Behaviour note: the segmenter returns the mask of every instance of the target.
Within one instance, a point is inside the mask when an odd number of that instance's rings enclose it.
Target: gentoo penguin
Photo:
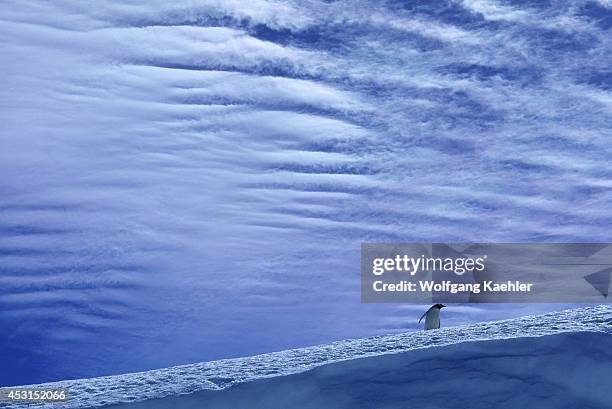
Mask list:
[[[425,323],[424,330],[436,329],[440,328],[440,310],[446,306],[442,304],[435,304],[424,313],[419,320],[419,324],[425,316]]]

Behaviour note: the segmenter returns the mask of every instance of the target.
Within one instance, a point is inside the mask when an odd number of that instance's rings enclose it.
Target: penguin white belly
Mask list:
[[[425,328],[427,330],[432,329],[436,329],[440,328],[440,310],[437,308],[432,308],[426,313]]]

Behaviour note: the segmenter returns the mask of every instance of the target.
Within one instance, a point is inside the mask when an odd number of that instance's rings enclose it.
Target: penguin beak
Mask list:
[[[441,305],[440,308],[442,308],[446,307],[446,305]]]

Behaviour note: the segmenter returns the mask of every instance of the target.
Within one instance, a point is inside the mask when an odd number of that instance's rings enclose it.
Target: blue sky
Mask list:
[[[362,242],[426,241],[611,241],[612,175],[610,133],[612,122],[611,1],[534,2],[473,0],[425,2],[307,1],[108,1],[94,5],[72,1],[44,2],[3,1],[0,35],[3,60],[0,123],[0,356],[9,371],[1,371],[0,384],[100,375],[262,352],[414,328],[423,308],[406,305],[366,306],[359,304],[359,247]],[[457,306],[446,311],[448,325],[535,312],[558,306],[499,306]]]

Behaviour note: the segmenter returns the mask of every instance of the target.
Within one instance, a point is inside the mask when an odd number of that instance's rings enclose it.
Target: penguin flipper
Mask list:
[[[421,321],[427,314],[427,312],[425,312],[420,318],[418,322],[421,323]]]

